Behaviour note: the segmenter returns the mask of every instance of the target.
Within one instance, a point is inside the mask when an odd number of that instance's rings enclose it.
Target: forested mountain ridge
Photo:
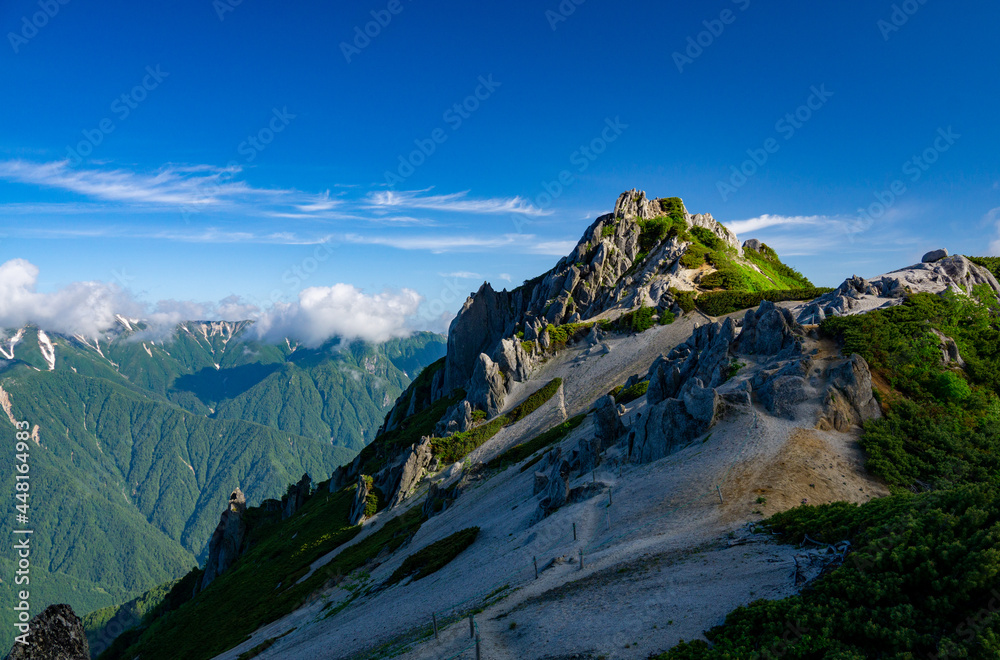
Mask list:
[[[40,610],[48,603],[67,602],[80,614],[132,598],[148,588],[181,575],[199,560],[230,491],[239,484],[253,503],[280,495],[305,472],[320,480],[349,459],[373,436],[388,407],[422,366],[444,354],[443,338],[426,332],[376,345],[333,339],[315,349],[301,347],[291,340],[274,345],[257,341],[247,331],[251,323],[195,322],[180,324],[172,334],[158,337],[136,322],[120,318],[119,327],[98,338],[58,335],[32,326],[0,332],[0,418],[3,424],[28,420],[32,432],[30,522],[35,531],[32,604]],[[13,493],[13,457],[3,455],[5,480]]]

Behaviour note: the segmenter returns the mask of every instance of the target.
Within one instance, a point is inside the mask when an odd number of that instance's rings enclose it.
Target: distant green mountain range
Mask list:
[[[29,327],[4,333],[0,342],[0,421],[9,451],[0,454],[5,492],[14,494],[13,420],[30,422],[30,526],[33,530],[31,589],[32,614],[55,602],[67,602],[80,614],[130,599],[149,588],[185,574],[199,559],[233,488],[240,486],[252,503],[280,495],[305,472],[320,481],[355,455],[374,435],[391,405],[422,367],[445,354],[444,337],[426,332],[376,345],[331,340],[315,350],[287,341],[275,346],[254,340],[248,323],[196,322],[181,324],[170,337],[155,337],[141,324],[121,318],[119,329],[99,338],[60,336]],[[11,552],[0,555],[0,578],[13,598]],[[15,501],[8,497],[7,520],[13,521]],[[7,649],[12,641],[5,629],[0,645]]]

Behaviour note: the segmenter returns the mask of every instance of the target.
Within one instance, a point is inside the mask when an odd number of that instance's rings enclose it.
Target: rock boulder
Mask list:
[[[28,622],[29,628],[25,644],[15,641],[12,649],[4,660],[90,660],[90,649],[82,621],[68,604],[55,604],[48,607]]]
[[[937,249],[939,250],[934,250],[927,253],[922,257],[922,263],[934,263],[949,256],[949,253],[947,249]]]
[[[824,410],[817,424],[817,428],[824,430],[835,429],[844,433],[853,426],[861,425],[868,420],[882,417],[881,408],[873,393],[871,372],[867,363],[861,356],[854,354],[842,364],[829,370],[829,383]]]
[[[625,433],[626,429],[620,418],[619,412],[613,397],[605,394],[597,403],[595,407],[595,433],[601,444],[601,449],[607,448],[613,444]]]
[[[365,475],[359,475],[357,486],[349,515],[349,522],[351,526],[361,524],[367,517],[366,512],[369,495],[373,488],[372,477]]]
[[[230,496],[226,510],[221,514],[220,521],[210,539],[208,557],[203,575],[198,590],[203,590],[217,577],[228,569],[237,559],[243,548],[243,541],[247,530],[243,516],[246,510],[246,499],[241,490],[237,487]]]

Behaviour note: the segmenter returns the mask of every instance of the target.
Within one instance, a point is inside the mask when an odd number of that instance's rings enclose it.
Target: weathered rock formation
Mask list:
[[[937,249],[939,250],[934,250],[927,253],[922,257],[922,263],[933,263],[938,261],[949,256],[949,253],[947,249]]]
[[[818,323],[830,316],[842,316],[869,310],[878,307],[900,304],[908,293],[940,293],[946,290],[959,294],[970,294],[975,286],[986,285],[1000,295],[1000,284],[990,271],[973,263],[963,256],[951,256],[929,253],[922,263],[888,273],[870,281],[856,276],[847,279],[834,291],[810,302],[798,314],[798,321],[803,324]],[[936,257],[928,261],[929,256]]]
[[[680,312],[669,289],[692,290],[693,284],[679,262],[690,244],[671,238],[663,239],[646,254],[640,268],[633,268],[640,253],[641,222],[665,215],[661,201],[647,199],[644,192],[632,190],[622,194],[616,202],[613,213],[601,216],[588,228],[573,251],[548,272],[511,292],[494,290],[486,283],[466,301],[450,327],[443,393],[458,388],[466,389],[470,403],[492,414],[501,407],[511,382],[525,380],[533,363],[532,358],[512,336],[519,330],[523,331],[525,340],[537,340],[547,350],[550,341],[544,326],[585,320],[611,309],[630,309],[641,304]],[[688,227],[705,227],[739,254],[743,250],[735,235],[708,214],[683,214]],[[592,337],[588,340],[594,345],[600,340]]]
[[[465,399],[451,406],[435,427],[435,436],[442,437],[465,431],[472,425],[472,406],[469,400]]]
[[[828,371],[829,383],[824,411],[816,427],[822,430],[835,429],[845,433],[853,426],[859,426],[868,420],[882,417],[881,408],[874,396],[871,373],[868,364],[861,356],[855,354],[840,365],[832,368]]]
[[[374,475],[374,483],[387,498],[387,506],[397,506],[414,487],[430,465],[433,457],[433,453],[430,438],[424,437],[420,443],[412,445],[404,451],[398,454],[395,459]]]
[[[474,407],[486,411],[489,417],[495,416],[502,406],[507,389],[505,379],[498,365],[483,352],[477,359],[467,390],[467,400]]]
[[[246,531],[246,526],[242,516],[246,510],[246,498],[240,489],[236,488],[230,496],[227,507],[220,517],[220,522],[213,533],[209,543],[209,554],[199,590],[203,590],[221,574],[227,570],[237,559],[242,549]]]
[[[367,475],[359,475],[354,498],[351,507],[349,515],[349,525],[356,525],[361,524],[367,517],[368,498],[373,489],[373,478]]]
[[[71,607],[65,604],[56,604],[48,607],[28,622],[29,631],[24,644],[16,641],[5,660],[90,660],[90,649],[81,619],[76,615]]]
[[[311,477],[307,474],[303,474],[302,478],[295,484],[290,486],[288,490],[281,500],[282,506],[282,519],[287,519],[296,513],[305,503],[308,498],[311,494]]]
[[[595,432],[599,445],[599,451],[611,446],[625,433],[626,429],[620,418],[619,411],[614,398],[608,394],[597,401],[594,412]]]
[[[549,452],[543,460],[539,470],[535,472],[534,494],[540,495],[539,506],[544,516],[566,504],[569,496],[569,479],[571,472],[570,462],[563,457],[560,447]]]
[[[731,319],[698,327],[687,341],[673,349],[666,358],[659,358],[650,368],[646,412],[633,426],[627,438],[628,457],[635,463],[651,462],[672,453],[707,431],[725,406],[750,405],[752,391],[757,393],[762,403],[775,414],[787,414],[803,396],[801,365],[797,359],[801,352],[801,330],[788,311],[765,301],[757,310],[747,310],[742,322],[742,331],[737,335],[737,324]],[[747,380],[731,380],[734,356],[739,353],[753,356],[756,361],[787,362],[776,365],[769,371],[760,371],[752,384]]]
[[[448,509],[458,498],[462,489],[461,484],[454,483],[449,486],[443,486],[435,483],[430,486],[424,503],[422,509],[423,513],[429,518],[441,513]]]
[[[937,337],[939,347],[942,353],[942,365],[947,366],[953,364],[964,368],[965,362],[961,356],[959,349],[955,340],[935,329],[930,330]]]

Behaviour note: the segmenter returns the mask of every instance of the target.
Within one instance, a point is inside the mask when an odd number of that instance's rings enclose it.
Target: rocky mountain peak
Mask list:
[[[445,375],[440,392],[442,396],[458,388],[479,392],[483,383],[469,384],[477,371],[488,377],[491,369],[481,356],[495,363],[502,352],[499,342],[522,331],[525,340],[541,339],[546,327],[619,316],[641,305],[682,313],[676,304],[674,291],[697,290],[703,278],[718,268],[704,258],[709,251],[703,243],[740,261],[744,252],[735,234],[708,214],[689,214],[680,197],[649,199],[644,191],[633,189],[622,193],[617,199],[612,213],[599,216],[585,231],[573,250],[547,272],[510,291],[495,291],[487,282],[467,300],[450,327]],[[492,410],[504,397],[489,383],[479,405]],[[693,250],[697,258],[681,259]],[[755,269],[754,264],[744,263],[745,268]]]
[[[641,219],[649,220],[662,215],[662,209],[658,200],[650,200],[646,198],[645,192],[632,189],[621,194],[615,204],[613,216],[619,218],[630,220]]]

